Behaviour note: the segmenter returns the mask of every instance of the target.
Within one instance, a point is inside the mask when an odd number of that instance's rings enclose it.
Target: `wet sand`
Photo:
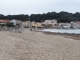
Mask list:
[[[80,40],[80,34],[74,34],[64,33],[60,33],[48,32],[42,32],[45,34],[53,35],[57,35],[62,36],[66,38],[71,38],[75,40]]]
[[[9,31],[5,32],[7,31],[0,31],[0,60],[80,60],[80,41],[75,39],[75,40],[71,38],[67,38],[67,36],[65,39],[65,37],[61,35],[49,34],[45,34],[41,32],[37,32],[31,31],[28,29],[23,29],[25,30],[21,33],[7,32]]]

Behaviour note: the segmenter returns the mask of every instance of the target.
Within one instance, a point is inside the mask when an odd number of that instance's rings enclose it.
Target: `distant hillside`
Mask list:
[[[9,20],[14,19],[16,19],[24,21],[27,20],[39,22],[43,22],[44,20],[51,19],[57,19],[58,22],[64,22],[77,21],[77,20],[80,21],[80,13],[79,12],[73,13],[75,14],[71,13],[70,13],[62,11],[62,12],[57,13],[55,12],[51,12],[40,14],[33,14],[29,15],[31,16],[22,14],[18,15],[9,15],[5,16],[1,14],[0,15],[0,19],[11,19]]]

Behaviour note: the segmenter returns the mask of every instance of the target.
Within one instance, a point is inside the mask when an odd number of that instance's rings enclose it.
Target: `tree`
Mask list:
[[[4,16],[3,14],[0,14],[0,19],[7,19],[12,20],[10,19],[15,19],[23,21],[27,20],[39,22],[44,22],[46,20],[50,20],[55,19],[59,22],[65,22],[78,21],[76,20],[80,21],[80,13],[78,12],[75,13],[75,14],[62,11],[58,13],[56,12],[51,12],[40,14],[31,14],[30,16],[26,14],[27,15],[22,14],[16,15],[8,15]],[[30,18],[30,19],[29,20],[29,18]]]

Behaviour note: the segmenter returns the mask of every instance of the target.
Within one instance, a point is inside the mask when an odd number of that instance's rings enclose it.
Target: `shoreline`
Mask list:
[[[75,34],[63,33],[58,33],[46,32],[42,32],[45,34],[56,35],[62,36],[66,38],[70,38],[76,40],[80,40],[80,34]]]
[[[41,32],[45,34],[53,35],[57,35],[62,36],[66,38],[70,38],[76,40],[80,40],[80,34],[74,34],[76,33],[69,34],[71,33],[62,33],[56,32],[58,33],[54,32],[45,31],[33,30],[35,32]]]

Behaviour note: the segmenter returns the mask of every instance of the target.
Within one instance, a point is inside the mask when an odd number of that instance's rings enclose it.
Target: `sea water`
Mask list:
[[[80,29],[45,29],[41,31],[51,32],[62,33],[70,33],[73,34],[71,33],[80,34]]]

